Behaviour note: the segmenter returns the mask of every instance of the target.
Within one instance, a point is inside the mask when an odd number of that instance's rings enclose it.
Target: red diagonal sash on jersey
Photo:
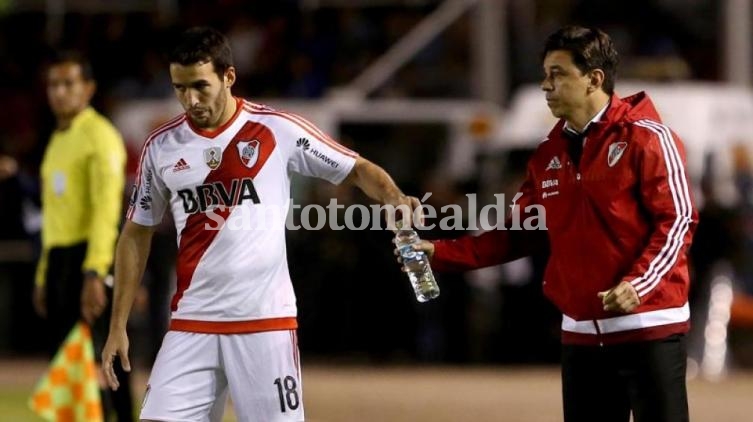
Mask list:
[[[206,176],[204,184],[219,182],[224,186],[226,192],[231,192],[232,180],[247,177],[255,178],[258,173],[264,165],[276,146],[276,141],[270,129],[261,124],[253,122],[247,122],[228,144],[223,151],[220,165]],[[208,217],[206,213],[200,211],[189,216],[181,233],[177,259],[177,288],[171,304],[171,309],[175,311],[179,302],[190,283],[200,260],[219,232],[222,226],[218,227],[216,221]],[[238,144],[248,142],[252,145],[256,145],[254,140],[258,141],[258,149],[254,152],[259,156],[251,168],[247,167],[242,156],[243,147],[239,149]],[[213,212],[225,221],[232,211],[234,206],[215,209]],[[207,147],[211,147],[211,143],[207,143]],[[234,198],[239,198],[237,192]],[[197,138],[196,142],[203,142]],[[206,228],[213,227],[212,231]]]

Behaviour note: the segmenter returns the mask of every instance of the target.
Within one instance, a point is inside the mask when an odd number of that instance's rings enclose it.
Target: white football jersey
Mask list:
[[[140,225],[151,226],[159,224],[169,205],[178,232],[177,289],[172,301],[171,329],[207,333],[242,333],[296,328],[296,302],[287,266],[285,236],[285,218],[290,202],[290,177],[292,172],[321,178],[336,184],[342,182],[354,166],[357,155],[333,140],[302,117],[238,99],[238,110],[229,122],[211,133],[195,128],[184,113],[153,131],[144,144],[127,218]]]

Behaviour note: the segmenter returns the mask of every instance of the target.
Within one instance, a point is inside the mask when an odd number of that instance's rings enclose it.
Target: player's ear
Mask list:
[[[236,79],[236,72],[234,67],[230,66],[225,72],[224,77],[225,87],[229,88],[233,85]]]

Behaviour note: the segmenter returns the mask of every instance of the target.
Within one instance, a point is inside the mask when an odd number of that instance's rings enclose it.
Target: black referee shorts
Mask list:
[[[49,324],[50,336],[48,345],[51,356],[55,353],[73,327],[81,318],[81,302],[80,298],[83,286],[83,277],[82,266],[86,255],[87,243],[82,243],[67,247],[54,247],[49,250],[48,256],[45,287],[46,293],[47,320]]]
[[[59,247],[51,248],[49,252],[45,286],[46,290],[46,302],[49,326],[51,331],[49,346],[51,355],[55,353],[70,332],[74,325],[83,318],[81,314],[81,297],[84,277],[82,266],[86,255],[87,243],[81,243],[68,247]],[[100,360],[99,352],[104,346],[108,333],[111,314],[112,288],[107,287],[108,304],[102,314],[94,323],[91,328],[96,360]]]
[[[49,249],[45,284],[46,294],[47,319],[50,331],[49,347],[51,357],[55,354],[75,324],[83,318],[81,314],[81,297],[84,276],[82,266],[86,256],[87,242],[67,247],[58,247]],[[103,390],[102,402],[105,421],[133,422],[133,402],[130,383],[130,374],[125,372],[116,360],[115,371],[122,386],[117,391]],[[95,359],[98,363],[101,359],[101,353],[108,334],[112,299],[112,289],[107,287],[108,305],[101,316],[97,319],[91,328]]]
[[[685,422],[689,420],[686,386],[686,340],[684,335],[675,335],[659,340],[606,346],[588,346],[562,345],[562,391],[565,422],[628,422],[632,411],[635,422]]]

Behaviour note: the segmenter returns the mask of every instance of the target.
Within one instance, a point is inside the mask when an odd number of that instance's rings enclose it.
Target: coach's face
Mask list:
[[[178,99],[193,123],[201,129],[214,129],[223,124],[228,111],[228,100],[231,95],[230,88],[235,79],[235,71],[233,67],[228,68],[223,75],[218,75],[211,61],[186,65],[175,63],[170,63],[170,73],[174,90]]]
[[[577,111],[587,106],[587,99],[593,89],[591,76],[583,73],[574,63],[570,52],[565,50],[554,50],[546,54],[543,62],[544,78],[541,83],[541,88],[545,92],[547,104],[554,116],[568,120],[577,113]]]

